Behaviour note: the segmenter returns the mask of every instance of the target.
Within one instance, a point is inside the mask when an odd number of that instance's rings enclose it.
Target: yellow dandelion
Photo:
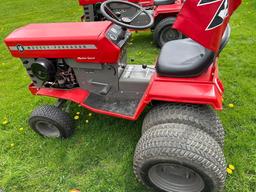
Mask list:
[[[80,112],[76,112],[77,115],[80,115]]]
[[[78,189],[70,189],[69,192],[80,192],[80,190]]]
[[[235,166],[231,164],[229,164],[228,168],[232,170],[233,172],[235,170]]]
[[[79,116],[77,115],[73,117],[75,118],[73,119],[78,120],[79,118]]]
[[[230,108],[234,108],[234,104],[231,103],[227,106]]]
[[[228,174],[233,174],[233,171],[229,168],[227,168],[226,171]]]
[[[88,116],[91,117],[92,115],[92,113],[89,113]]]
[[[12,142],[10,146],[13,147],[16,145],[13,143]]]
[[[84,121],[88,124],[89,122],[89,120]]]
[[[7,125],[9,122],[8,118],[6,117],[5,117],[2,122],[3,125]]]
[[[19,128],[19,131],[22,132],[24,131],[24,128],[20,127],[22,128]]]

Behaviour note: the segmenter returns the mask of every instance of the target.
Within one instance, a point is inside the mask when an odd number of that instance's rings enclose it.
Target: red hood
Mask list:
[[[5,42],[13,56],[23,58],[71,58],[78,60],[83,59],[83,62],[108,63],[114,63],[118,60],[120,49],[117,47],[107,39],[105,33],[112,24],[112,23],[108,21],[102,22],[87,22],[65,23],[36,24],[31,24],[20,28],[11,33],[5,40]]]
[[[28,43],[30,44],[47,43],[47,44],[51,42],[56,43],[56,41],[66,42],[67,41],[83,41],[83,42],[87,41],[91,43],[97,43],[98,38],[100,34],[106,31],[109,26],[110,26],[111,22],[89,22],[87,23],[78,22],[74,23],[60,23],[38,24],[30,24],[26,26],[20,28],[16,30],[7,37],[5,41],[8,45],[10,44],[14,45],[19,44],[25,45]]]

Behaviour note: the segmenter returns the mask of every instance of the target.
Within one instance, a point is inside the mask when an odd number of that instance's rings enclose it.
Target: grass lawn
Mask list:
[[[27,120],[32,110],[41,104],[53,103],[54,99],[32,96],[26,87],[30,82],[25,70],[19,60],[11,57],[2,40],[16,28],[29,23],[79,21],[82,10],[75,0],[16,0],[8,1],[0,0],[0,135],[0,188],[7,192],[26,192],[35,191],[50,192],[54,191],[65,192],[72,188],[77,188],[84,192],[112,191],[119,192],[147,192],[145,188],[135,180],[132,170],[132,161],[134,148],[140,136],[140,132],[142,119],[132,122],[96,114],[89,117],[89,111],[72,104],[72,116],[78,111],[81,112],[80,118],[77,122],[77,128],[73,138],[66,140],[56,140],[44,139],[35,134],[28,126]],[[225,153],[228,162],[236,166],[236,172],[227,178],[226,187],[226,192],[251,192],[256,191],[256,63],[256,3],[252,0],[244,0],[242,5],[232,19],[232,36],[229,44],[223,52],[220,59],[220,73],[225,85],[224,111],[219,114],[226,130]],[[134,34],[129,54],[129,60],[134,59],[134,63],[153,63],[159,51],[152,43],[152,34],[148,32]],[[10,122],[6,125],[2,125],[2,121],[5,117]],[[230,103],[234,104],[234,108],[227,107]],[[88,125],[85,120],[89,120]]]

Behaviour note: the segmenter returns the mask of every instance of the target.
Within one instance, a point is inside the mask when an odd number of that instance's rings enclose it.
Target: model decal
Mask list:
[[[200,0],[198,4],[198,6],[200,6],[213,3],[218,2],[223,0]]]
[[[222,25],[227,17],[228,17],[229,8],[229,4],[228,0],[200,0],[198,4],[198,6],[203,6],[214,3],[222,1],[218,9],[214,15],[214,16],[207,27],[206,30],[211,30],[217,27]]]
[[[229,5],[228,0],[223,0],[220,6],[214,16],[207,28],[206,30],[211,30],[217,27],[222,25],[227,17],[228,17],[229,9]]]

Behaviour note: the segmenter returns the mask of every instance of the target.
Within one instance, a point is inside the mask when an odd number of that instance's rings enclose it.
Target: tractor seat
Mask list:
[[[154,0],[154,4],[155,6],[162,5],[174,4],[175,2],[175,0]]]
[[[193,77],[199,75],[211,65],[215,57],[215,53],[212,51],[207,49],[198,43],[189,38],[178,40],[168,42],[162,47],[156,66],[156,70],[159,76],[177,77]],[[223,36],[220,48],[219,53],[223,50],[227,43],[229,39],[230,35],[230,27],[228,26]]]

